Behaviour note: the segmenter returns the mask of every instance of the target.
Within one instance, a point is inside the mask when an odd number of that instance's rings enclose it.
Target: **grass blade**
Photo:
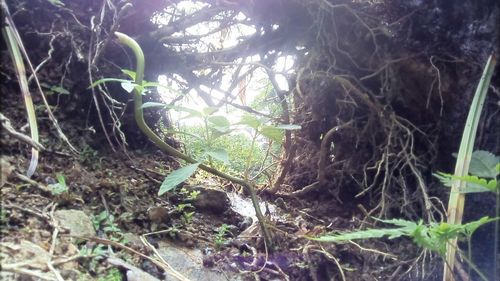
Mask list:
[[[481,113],[495,67],[496,63],[496,58],[491,54],[487,62],[477,88],[469,111],[461,141],[454,174],[457,177],[464,177],[468,175],[469,166],[471,159],[478,125]],[[448,206],[448,224],[461,224],[464,210],[465,194],[460,192],[466,187],[466,182],[459,180],[455,180],[452,185]],[[452,271],[455,263],[456,248],[457,242],[455,238],[450,243],[447,248],[443,279],[445,281],[453,281]]]
[[[6,43],[15,68],[15,71],[24,101],[27,113],[30,130],[32,139],[36,142],[39,142],[39,138],[36,115],[31,95],[29,91],[28,82],[26,75],[26,71],[21,53],[13,31],[11,26],[5,25],[2,29],[2,34]],[[29,179],[34,173],[38,164],[38,160],[39,152],[36,148],[32,147],[32,153],[30,163],[26,174]]]

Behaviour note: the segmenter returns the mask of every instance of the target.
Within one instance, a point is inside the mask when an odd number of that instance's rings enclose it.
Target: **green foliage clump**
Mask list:
[[[102,211],[101,213],[96,216],[92,216],[92,222],[94,226],[95,229],[101,229],[105,233],[111,237],[111,240],[118,241],[122,240],[123,238],[123,233],[119,226],[115,221],[115,217],[111,214],[110,214],[106,211]]]
[[[217,249],[218,249],[227,242],[227,238],[225,238],[226,234],[230,232],[229,229],[229,225],[225,224],[222,224],[218,229],[218,231],[216,235],[215,234],[214,242]]]
[[[458,180],[464,181],[466,184],[464,189],[460,190],[461,193],[486,192],[498,192],[499,186],[496,179],[500,172],[500,157],[493,154],[487,151],[478,150],[473,152],[472,155],[469,168],[469,174],[465,176],[456,176],[452,174],[440,172],[434,174],[445,186],[452,187],[453,181]]]
[[[444,222],[440,223],[431,223],[425,226],[421,221],[417,223],[416,222],[399,219],[385,220],[376,219],[379,221],[396,226],[396,228],[384,228],[370,229],[324,236],[310,239],[323,242],[339,242],[362,239],[379,238],[386,237],[392,239],[404,236],[412,237],[415,243],[420,246],[435,252],[444,257],[446,250],[446,245],[451,239],[462,238],[470,239],[473,233],[482,225],[494,221],[499,218],[484,217],[479,220],[464,224],[449,224]]]
[[[242,132],[224,135],[212,140],[212,147],[223,148],[227,151],[229,157],[229,161],[227,164],[219,160],[213,159],[212,161],[213,167],[221,171],[236,174],[243,174],[246,168],[249,155],[252,155],[249,165],[251,175],[257,172],[262,164],[266,155],[266,149],[265,145],[259,145],[252,151],[252,142],[251,138]],[[185,134],[182,140],[184,143],[187,154],[192,155],[192,157],[196,159],[201,158],[206,148],[206,143],[198,138]],[[186,126],[181,129],[190,134],[194,134],[204,129],[202,126]],[[272,148],[274,153],[279,153],[279,146],[276,146]]]

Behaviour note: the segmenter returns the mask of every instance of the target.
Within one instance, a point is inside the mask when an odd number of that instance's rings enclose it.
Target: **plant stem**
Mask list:
[[[153,132],[145,122],[143,114],[142,104],[142,91],[139,91],[140,86],[139,86],[134,89],[134,110],[136,123],[143,133],[154,143],[161,149],[173,156],[181,159],[189,163],[198,163],[198,161],[187,155],[177,150],[166,143]],[[254,209],[262,231],[262,234],[269,248],[272,248],[271,236],[266,224],[266,222],[259,205],[255,190],[252,184],[242,179],[235,177],[203,164],[199,164],[199,168],[214,175],[228,180],[242,186],[249,192]],[[134,53],[136,57],[136,77],[135,82],[137,85],[142,85],[144,74],[144,69],[145,65],[144,60],[144,55],[138,43],[133,39],[127,35],[119,32],[114,32],[120,42],[130,48]]]
[[[499,241],[500,237],[500,220],[496,220],[495,224],[494,247],[494,257],[493,261],[494,267],[494,273],[495,279],[492,281],[500,281],[500,267],[499,263],[500,249]],[[497,189],[496,196],[497,194],[496,203],[496,218],[500,217],[500,187],[499,189],[497,185]]]

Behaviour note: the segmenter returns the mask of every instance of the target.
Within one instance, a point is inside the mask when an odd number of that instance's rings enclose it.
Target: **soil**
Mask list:
[[[218,182],[218,188],[229,193],[231,200],[241,206],[243,201],[247,200],[243,211],[231,208],[224,210],[196,209],[188,221],[176,208],[180,204],[189,202],[185,195],[157,196],[159,185],[168,171],[178,166],[177,162],[157,150],[129,152],[118,154],[93,149],[87,146],[85,155],[76,156],[56,142],[44,143],[46,150],[42,155],[37,171],[31,181],[24,180],[22,172],[29,161],[27,148],[5,135],[2,141],[4,167],[13,167],[2,176],[7,180],[2,189],[2,263],[8,270],[3,273],[4,280],[35,280],[44,273],[50,280],[57,271],[64,280],[89,280],[101,278],[116,268],[120,268],[120,274],[124,279],[129,269],[114,265],[103,258],[80,255],[83,248],[95,250],[114,241],[131,248],[114,247],[113,255],[160,279],[164,277],[161,269],[131,250],[135,250],[146,255],[152,254],[159,243],[169,242],[170,247],[197,249],[203,252],[202,261],[198,266],[232,274],[231,281],[239,275],[244,280],[254,280],[256,275],[263,280],[337,280],[340,276],[339,264],[347,280],[398,280],[396,272],[404,272],[418,265],[413,256],[419,250],[408,240],[384,240],[355,244],[334,245],[317,243],[304,238],[339,229],[351,229],[360,225],[363,218],[356,209],[351,210],[321,198],[305,202],[298,200],[283,199],[268,194],[264,196],[263,210],[267,201],[271,205],[268,218],[272,226],[274,246],[268,249],[260,237],[256,224],[244,221],[252,217],[251,210],[246,218],[235,211],[248,212],[248,201],[243,194],[235,193],[228,182]],[[66,226],[58,224],[53,214],[59,210],[81,210],[94,221],[105,210],[114,217],[115,230],[106,230],[107,224],[95,225],[95,236],[102,240],[97,241],[87,237],[72,238]],[[48,258],[58,265],[51,271],[45,263],[21,274],[22,263],[16,265],[22,255],[30,262]],[[56,174],[64,175],[68,191],[58,195],[51,194],[51,185],[57,183]],[[214,179],[190,180],[189,185],[214,185]],[[71,140],[75,140],[81,135],[77,129],[68,126],[66,132]],[[36,253],[23,244],[30,241],[44,249]],[[221,237],[218,232],[224,223],[231,229]],[[150,244],[144,244],[137,238],[145,234]],[[21,246],[15,252],[8,245]]]

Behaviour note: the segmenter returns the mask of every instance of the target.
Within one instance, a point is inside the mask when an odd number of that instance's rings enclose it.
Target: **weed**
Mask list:
[[[80,256],[84,257],[89,259],[88,262],[83,264],[85,266],[90,270],[88,271],[94,272],[96,271],[98,263],[103,259],[108,252],[105,245],[99,244],[97,246],[93,248],[89,248],[85,245],[81,248],[79,252]]]
[[[109,269],[106,275],[98,278],[97,281],[121,281],[122,279],[122,275],[120,271],[116,268],[113,268]]]
[[[66,183],[65,178],[62,174],[58,174],[56,175],[57,181],[57,183],[48,185],[51,190],[52,195],[56,196],[60,195],[69,191],[69,189]]]
[[[175,210],[180,213],[182,213],[186,210],[184,209],[194,208],[193,204],[187,203],[183,204],[185,203],[176,205]]]
[[[182,222],[185,224],[191,224],[192,222],[193,217],[195,213],[195,211],[188,211],[188,209],[194,210],[194,206],[192,204],[188,203],[183,203],[181,204],[176,205],[175,210],[176,211],[182,214],[181,217]]]
[[[182,215],[182,219],[183,223],[188,225],[192,223],[193,217],[195,213],[195,211],[191,211],[193,212],[183,212]]]
[[[200,193],[200,191],[196,190],[194,190],[190,191],[185,188],[183,188],[180,190],[180,194],[184,195],[187,201],[192,201],[196,200],[196,199]]]
[[[99,215],[95,216],[92,217],[92,222],[94,226],[95,229],[101,229],[106,234],[110,236],[112,240],[117,241],[121,241],[122,238],[123,240],[123,233],[116,222],[114,216],[106,211],[102,211]]]
[[[223,224],[218,228],[218,232],[216,235],[214,239],[215,247],[218,249],[227,242],[227,239],[225,237],[228,232],[229,234],[229,225],[225,224]]]

